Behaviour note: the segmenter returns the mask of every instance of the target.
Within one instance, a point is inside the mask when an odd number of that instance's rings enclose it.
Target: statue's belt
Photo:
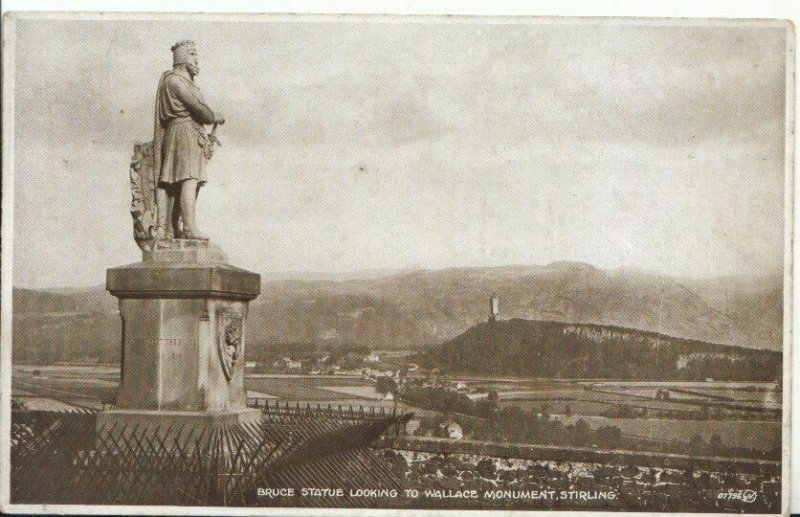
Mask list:
[[[177,125],[187,123],[192,123],[196,130],[202,131],[203,127],[202,125],[196,122],[190,117],[183,117],[179,118],[173,118],[168,121],[165,128],[168,128]]]

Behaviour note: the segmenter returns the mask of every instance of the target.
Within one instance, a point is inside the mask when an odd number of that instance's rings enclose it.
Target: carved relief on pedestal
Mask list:
[[[243,326],[243,318],[241,314],[237,312],[224,312],[219,315],[218,320],[218,350],[223,371],[227,380],[230,381],[237,365],[242,354]]]

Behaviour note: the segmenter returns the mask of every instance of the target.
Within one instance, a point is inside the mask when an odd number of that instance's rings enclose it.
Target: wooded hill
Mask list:
[[[478,324],[453,339],[433,347],[420,357],[424,366],[437,367],[449,374],[463,374],[495,376],[586,378],[637,380],[700,380],[773,381],[782,379],[782,353],[758,350],[670,337],[655,333],[610,326],[513,319]]]

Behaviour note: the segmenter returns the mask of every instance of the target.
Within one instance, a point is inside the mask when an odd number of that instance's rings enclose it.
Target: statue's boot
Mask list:
[[[172,236],[168,234],[167,230],[162,226],[157,226],[154,230],[153,235],[156,240],[167,240],[172,238]]]
[[[203,234],[198,231],[186,230],[180,232],[180,239],[186,239],[199,240],[208,241],[209,237]]]

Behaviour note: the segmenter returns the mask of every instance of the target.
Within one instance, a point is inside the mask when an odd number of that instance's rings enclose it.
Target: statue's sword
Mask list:
[[[221,141],[217,138],[216,133],[217,128],[218,124],[214,124],[211,131],[208,135],[209,140],[214,144],[221,146]]]

